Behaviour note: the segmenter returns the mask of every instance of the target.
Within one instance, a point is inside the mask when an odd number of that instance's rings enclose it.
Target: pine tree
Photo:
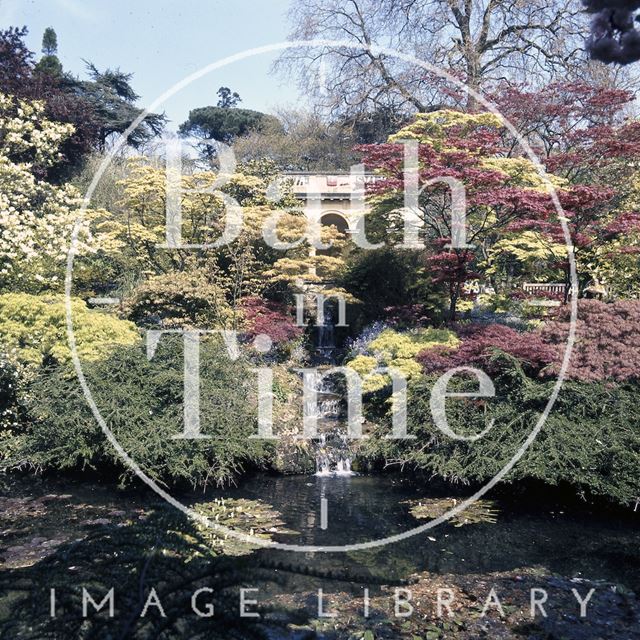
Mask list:
[[[44,55],[51,56],[56,55],[58,46],[57,41],[57,35],[55,31],[52,27],[47,27],[44,32],[42,42],[42,51]]]
[[[57,35],[55,31],[52,27],[47,27],[44,32],[42,40],[42,50],[43,56],[36,66],[36,70],[44,74],[55,76],[61,76],[63,71],[62,65],[57,55],[58,46],[57,39]]]

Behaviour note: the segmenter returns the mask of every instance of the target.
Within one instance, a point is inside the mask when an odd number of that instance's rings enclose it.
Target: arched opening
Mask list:
[[[320,220],[322,226],[333,226],[337,228],[341,233],[346,233],[349,228],[349,224],[345,217],[341,214],[336,212],[331,212],[323,215]]]
[[[340,212],[330,212],[322,215],[320,219],[321,226],[334,226],[341,234],[346,235],[349,228],[349,224],[346,218]],[[341,249],[333,247],[325,250],[323,249],[317,249],[317,255],[338,255]]]

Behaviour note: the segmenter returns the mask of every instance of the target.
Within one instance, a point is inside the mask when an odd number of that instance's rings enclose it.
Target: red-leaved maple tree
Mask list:
[[[292,315],[284,304],[254,296],[245,298],[241,302],[240,307],[245,320],[244,333],[247,338],[252,339],[259,335],[268,335],[275,345],[282,344],[299,337],[303,331],[292,319]]]
[[[558,349],[553,345],[546,343],[539,331],[528,331],[520,332],[508,326],[497,324],[474,324],[459,327],[457,333],[462,342],[457,348],[436,347],[423,351],[417,358],[422,365],[426,373],[446,371],[454,367],[465,366],[477,367],[488,373],[494,373],[499,366],[495,359],[496,354],[500,352],[508,354],[517,359],[530,375],[542,375],[551,364],[555,363],[558,357]]]
[[[599,262],[611,258],[602,248],[611,245],[616,252],[639,252],[640,213],[634,210],[634,198],[630,197],[640,155],[640,123],[625,119],[624,110],[632,97],[628,92],[578,83],[552,84],[537,93],[508,88],[491,97],[502,113],[538,154],[546,169],[557,176],[557,193],[570,237],[567,242],[558,214],[542,182],[535,189],[531,182],[532,170],[524,179],[516,174],[502,171],[496,160],[522,158],[524,152],[517,138],[504,127],[459,118],[460,124],[446,125],[434,136],[428,127],[420,129],[420,119],[409,130],[419,138],[419,214],[426,262],[432,269],[433,281],[441,283],[449,298],[449,320],[455,319],[457,304],[468,281],[479,277],[490,281],[497,293],[515,293],[501,290],[500,278],[483,274],[491,249],[499,239],[533,230],[551,244],[568,244],[575,256],[580,294],[597,277]],[[403,170],[404,150],[400,143],[361,146],[366,167],[384,176],[370,188],[376,199],[375,214],[383,217],[388,225],[400,227],[405,177]],[[466,193],[467,243],[474,248],[450,248],[452,233],[450,188],[441,178],[454,178],[464,185]],[[553,267],[563,269],[568,292],[570,280],[569,255],[560,259],[553,257]],[[450,112],[443,112],[442,118],[455,121]]]
[[[492,246],[511,225],[520,220],[548,220],[551,215],[551,204],[548,194],[519,185],[517,180],[484,161],[505,155],[498,127],[481,123],[469,125],[463,122],[458,126],[445,126],[442,131],[442,138],[432,142],[420,142],[418,150],[418,181],[420,189],[417,214],[421,225],[420,234],[426,261],[431,270],[433,281],[442,285],[449,299],[448,318],[453,321],[456,316],[456,305],[464,293],[464,284],[480,276],[477,266],[479,262],[487,259]],[[373,215],[383,219],[391,239],[398,239],[404,223],[402,211],[406,182],[403,145],[399,143],[364,145],[359,148],[364,155],[364,165],[385,177],[369,187],[377,201]],[[453,179],[464,185],[466,201],[466,247],[452,247],[453,227],[454,221],[451,214],[452,195],[447,179]]]

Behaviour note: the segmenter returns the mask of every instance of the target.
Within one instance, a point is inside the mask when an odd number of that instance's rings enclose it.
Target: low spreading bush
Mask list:
[[[118,348],[105,360],[85,363],[84,372],[96,404],[115,438],[147,475],[163,484],[184,483],[201,486],[228,481],[247,464],[260,462],[266,452],[260,441],[249,439],[250,435],[257,432],[255,395],[252,391],[252,376],[241,361],[230,362],[225,349],[214,338],[202,340],[200,357],[200,400],[201,432],[210,438],[198,440],[174,439],[183,429],[183,353],[181,341],[175,336],[165,336],[152,360],[148,360],[144,349],[140,346]],[[30,388],[31,424],[22,446],[3,466],[11,466],[29,464],[39,468],[56,470],[74,468],[118,469],[123,480],[132,475],[98,425],[75,378],[70,378],[62,368],[54,367],[41,373]]]
[[[527,377],[515,359],[497,355],[505,360],[500,366],[501,374],[495,379],[496,397],[487,399],[476,398],[447,400],[447,423],[455,433],[466,436],[480,433],[492,419],[496,422],[486,435],[474,442],[448,438],[433,422],[429,401],[435,376],[423,376],[409,388],[407,428],[409,434],[417,436],[416,440],[393,440],[384,438],[390,431],[389,416],[385,416],[370,438],[364,441],[363,455],[371,461],[401,465],[455,482],[480,483],[488,481],[507,464],[532,430],[551,393],[553,382],[535,382]],[[551,485],[566,483],[573,485],[578,493],[605,496],[621,504],[632,505],[640,494],[640,435],[635,418],[638,388],[629,384],[617,385],[571,381],[564,384],[559,397],[543,428],[524,456],[507,476],[506,481],[537,479]],[[449,391],[477,391],[477,380],[465,380],[458,377],[451,381]]]
[[[364,389],[369,392],[380,390],[389,384],[390,379],[387,375],[372,373],[377,367],[390,367],[400,372],[408,380],[420,376],[422,368],[415,358],[419,353],[428,348],[438,346],[454,347],[459,343],[454,333],[446,329],[425,328],[412,331],[399,332],[392,329],[384,329],[378,333],[370,331],[371,339],[366,345],[360,344],[358,354],[345,363],[363,377],[371,374],[364,384]]]
[[[497,353],[506,353],[518,360],[527,374],[533,377],[553,377],[558,374],[570,332],[570,307],[564,306],[559,308],[554,318],[548,319],[535,331],[518,331],[504,325],[475,323],[458,327],[456,332],[461,341],[455,346],[433,345],[423,351],[417,358],[426,373],[438,372],[460,366],[474,366],[494,374],[501,361],[494,358]],[[640,302],[629,300],[607,303],[595,300],[579,300],[575,327],[575,340],[566,379],[587,382],[621,382],[638,380],[640,368],[640,344],[636,338],[640,333]]]
[[[576,340],[566,378],[587,382],[610,381],[620,382],[638,380],[640,375],[640,300],[621,300],[611,303],[594,300],[580,300],[575,327]],[[570,328],[570,308],[560,307],[556,318],[546,323],[541,329],[542,339],[560,354],[564,351]],[[553,368],[555,374],[560,368],[560,357],[558,357]]]
[[[421,352],[417,358],[426,373],[448,370],[460,366],[477,367],[488,373],[494,373],[501,360],[494,357],[499,352],[505,353],[517,359],[529,374],[538,375],[542,373],[557,359],[559,351],[545,342],[539,332],[519,332],[507,326],[498,324],[472,324],[460,328],[457,334],[462,341],[452,347],[437,345]]]

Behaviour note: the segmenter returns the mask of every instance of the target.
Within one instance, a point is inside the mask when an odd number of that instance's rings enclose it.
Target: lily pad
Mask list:
[[[485,500],[477,500],[462,511],[454,515],[450,520],[454,526],[459,527],[470,524],[487,523],[495,523],[498,515],[498,511],[493,501]],[[438,518],[459,504],[458,500],[454,498],[427,498],[429,499],[413,500],[405,502],[410,505],[410,512],[416,519],[425,519],[430,520]]]
[[[245,555],[255,550],[257,546],[238,539],[219,529],[217,525],[254,537],[267,540],[272,540],[274,534],[293,534],[297,532],[285,528],[279,513],[269,505],[259,500],[237,499],[227,499],[223,498],[204,503],[198,503],[193,506],[194,511],[208,519],[212,526],[199,522],[195,522],[195,528],[200,539],[210,550],[217,554],[222,553],[226,555]]]

